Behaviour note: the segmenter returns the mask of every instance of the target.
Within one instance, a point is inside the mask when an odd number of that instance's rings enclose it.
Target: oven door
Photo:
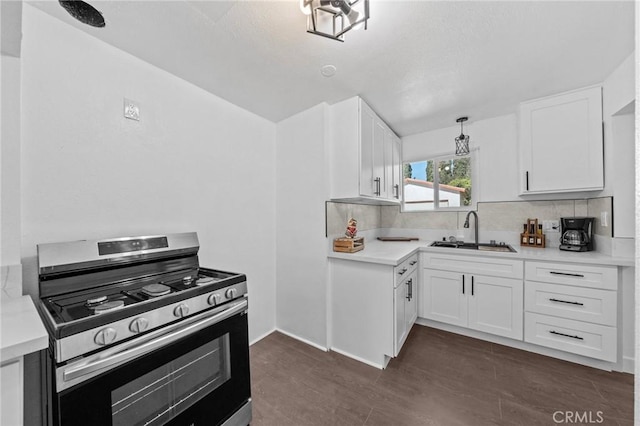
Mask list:
[[[243,299],[195,316],[145,336],[143,340],[109,349],[88,359],[56,368],[57,389],[63,383],[77,383],[58,392],[53,399],[53,417],[59,425],[100,425],[123,426],[146,425],[190,425],[248,424],[251,419],[248,332],[246,311],[247,301]]]

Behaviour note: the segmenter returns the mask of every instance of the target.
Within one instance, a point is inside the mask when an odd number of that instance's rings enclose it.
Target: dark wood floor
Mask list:
[[[266,425],[527,425],[582,424],[633,425],[633,375],[610,373],[547,357],[426,327],[415,325],[399,357],[392,359],[386,370],[380,370],[332,352],[324,352],[276,332],[253,345],[250,350],[252,374],[253,426]]]

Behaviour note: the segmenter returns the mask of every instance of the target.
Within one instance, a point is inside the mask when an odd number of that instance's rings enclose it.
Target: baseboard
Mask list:
[[[625,357],[627,356],[623,357],[622,364],[623,372],[631,374],[635,374],[635,359],[632,357]]]
[[[276,331],[276,328],[274,328],[256,338],[248,344],[250,345],[250,346],[254,344],[263,339],[275,331]]]
[[[376,368],[379,369],[384,369],[388,363],[389,359],[387,356],[385,365],[378,364],[357,356],[341,350],[340,349],[332,348],[331,351],[334,352],[363,363]]]
[[[287,336],[309,345],[325,352],[328,352],[329,350],[328,348],[313,342],[287,331],[285,331],[276,327],[275,331],[277,331]]]

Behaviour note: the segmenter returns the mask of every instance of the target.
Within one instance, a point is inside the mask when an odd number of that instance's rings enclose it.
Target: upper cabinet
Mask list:
[[[330,110],[330,141],[329,146],[331,193],[329,198],[357,202],[366,202],[382,204],[389,203],[398,203],[401,198],[402,187],[401,182],[401,143],[399,138],[379,116],[358,96],[333,105]]]
[[[519,114],[519,132],[521,179],[521,194],[538,194],[602,190],[604,186],[602,107],[602,96],[601,87],[597,86],[525,102],[520,105]]]

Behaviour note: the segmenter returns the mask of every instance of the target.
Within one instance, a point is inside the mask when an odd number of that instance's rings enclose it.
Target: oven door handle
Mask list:
[[[205,312],[206,316],[203,320],[201,315],[194,317],[192,321],[185,325],[184,322],[159,330],[162,334],[158,337],[152,333],[148,340],[138,345],[121,350],[117,347],[110,351],[108,350],[101,354],[99,358],[83,362],[80,366],[70,368],[63,373],[63,380],[66,382],[95,372],[113,366],[118,365],[153,351],[161,347],[168,345],[190,334],[194,333],[224,320],[246,310],[248,305],[247,299],[243,299],[241,302],[233,303],[224,310],[217,313],[211,316],[211,311]]]

